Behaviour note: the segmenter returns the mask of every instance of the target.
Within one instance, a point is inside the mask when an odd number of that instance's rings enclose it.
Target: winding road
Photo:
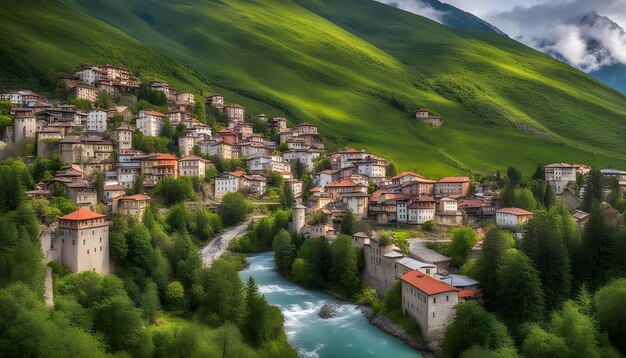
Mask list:
[[[243,222],[236,226],[230,227],[213,238],[204,246],[199,250],[204,267],[209,267],[211,264],[225,253],[231,241],[240,236],[245,232],[249,224],[252,220],[257,220],[264,217],[266,215],[255,215],[248,218]]]

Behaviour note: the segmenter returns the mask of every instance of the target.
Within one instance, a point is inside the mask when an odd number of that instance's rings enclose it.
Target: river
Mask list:
[[[331,296],[317,291],[305,289],[287,280],[276,273],[273,252],[269,252],[248,257],[249,267],[239,273],[244,283],[251,276],[256,280],[260,292],[269,303],[279,307],[285,318],[285,330],[290,344],[297,349],[302,357],[310,358],[357,357],[390,357],[399,358],[410,357],[414,358],[421,357],[420,353],[396,338],[370,325],[368,321],[354,304],[343,304],[337,311],[336,316],[330,319],[323,319],[318,316],[319,309],[326,303],[341,302]]]

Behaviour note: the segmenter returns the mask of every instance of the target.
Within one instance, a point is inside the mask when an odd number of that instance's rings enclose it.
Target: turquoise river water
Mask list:
[[[289,281],[276,273],[273,252],[269,252],[248,257],[249,267],[239,273],[244,283],[251,276],[257,281],[260,293],[264,295],[268,302],[279,307],[285,318],[285,330],[290,344],[296,348],[302,357],[311,358],[389,357],[398,358],[410,357],[414,358],[421,357],[420,353],[396,338],[384,332],[369,324],[366,318],[355,305],[341,302],[329,295],[319,292],[305,289]],[[319,311],[324,304],[333,302],[342,303],[335,317],[328,319],[323,319],[318,316]]]

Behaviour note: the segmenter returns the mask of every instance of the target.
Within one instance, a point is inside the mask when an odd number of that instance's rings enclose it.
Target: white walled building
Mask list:
[[[221,197],[228,193],[237,192],[243,188],[243,178],[244,172],[240,171],[234,172],[226,172],[215,178],[214,193],[215,191],[215,199],[221,199]]]
[[[513,228],[526,222],[532,218],[533,213],[520,208],[503,208],[496,211],[496,224],[498,228]]]
[[[193,155],[188,155],[178,160],[178,165],[179,177],[186,176],[191,177],[196,176],[201,178],[205,178],[205,171],[213,166],[212,162],[206,159]]]
[[[105,132],[107,129],[108,111],[100,109],[92,109],[87,112],[87,123],[86,130],[96,132]]]
[[[577,166],[572,164],[564,163],[554,163],[545,166],[544,168],[545,178],[546,182],[550,184],[554,190],[555,194],[563,194],[565,187],[570,183],[575,183],[577,174]]]
[[[136,121],[137,128],[141,131],[144,136],[159,136],[165,119],[165,114],[157,111],[149,110],[143,110],[139,112],[139,116]]]
[[[127,125],[122,125],[117,128],[113,130],[112,139],[116,143],[118,151],[119,152],[132,149],[132,136],[135,130],[135,128],[131,126]]]

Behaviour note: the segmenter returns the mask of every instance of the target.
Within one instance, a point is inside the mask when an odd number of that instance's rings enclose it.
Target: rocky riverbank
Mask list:
[[[437,356],[433,348],[434,344],[436,347],[436,342],[431,342],[427,339],[423,340],[418,340],[406,332],[403,327],[394,322],[387,317],[376,312],[372,308],[365,306],[359,306],[359,308],[365,317],[368,319],[369,323],[381,330],[401,340],[413,348],[420,351],[424,358],[434,358]]]

